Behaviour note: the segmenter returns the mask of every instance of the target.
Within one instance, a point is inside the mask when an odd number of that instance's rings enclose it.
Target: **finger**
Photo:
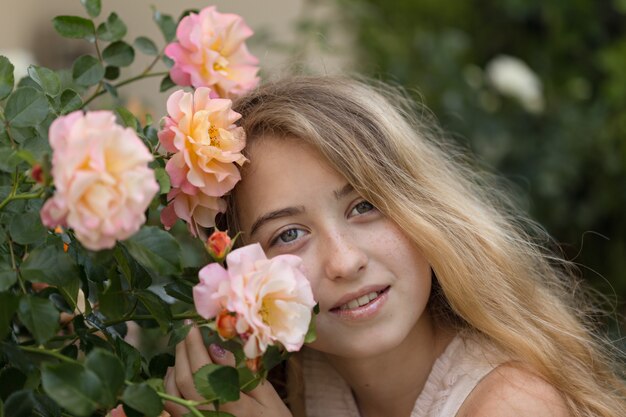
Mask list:
[[[255,388],[247,393],[248,396],[265,406],[270,406],[284,403],[270,382],[264,379]]]
[[[188,360],[191,372],[195,372],[205,365],[212,362],[204,342],[199,328],[194,326],[193,325],[184,341],[186,349],[186,356]]]
[[[226,350],[219,345],[214,343],[210,345],[208,350],[211,360],[215,363],[221,365],[231,366],[235,367],[235,359],[234,355],[230,352]]]
[[[201,400],[202,398],[197,392],[193,380],[193,375],[191,371],[190,364],[187,353],[186,339],[176,345],[176,351],[174,373],[174,380],[179,391],[185,398],[195,400]]]
[[[164,378],[164,383],[165,389],[167,394],[178,397],[182,397],[176,385],[174,377],[174,368],[169,367]],[[186,408],[182,406],[170,401],[166,401],[164,405],[165,410],[170,413],[172,417],[181,417],[187,412]]]

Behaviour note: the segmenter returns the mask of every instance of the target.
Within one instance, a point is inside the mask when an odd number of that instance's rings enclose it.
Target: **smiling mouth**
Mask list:
[[[351,310],[366,306],[372,303],[378,299],[381,295],[385,293],[389,290],[390,286],[387,287],[379,291],[374,291],[352,300],[338,307],[330,309],[330,311],[340,311]]]

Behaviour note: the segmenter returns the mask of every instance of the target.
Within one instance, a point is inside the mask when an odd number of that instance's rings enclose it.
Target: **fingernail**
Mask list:
[[[220,346],[221,345],[215,344],[211,344],[209,347],[211,354],[215,357],[220,359],[224,357],[226,353],[225,349]]]

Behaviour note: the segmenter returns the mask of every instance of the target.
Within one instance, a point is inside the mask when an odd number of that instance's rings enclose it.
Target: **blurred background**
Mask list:
[[[360,73],[404,86],[434,113],[442,127],[485,166],[509,179],[512,191],[528,212],[561,244],[566,258],[579,265],[581,276],[606,297],[606,307],[612,314],[610,329],[615,339],[621,338],[620,323],[626,311],[626,58],[626,0],[329,0],[231,0],[225,1],[103,0],[103,17],[114,9],[127,24],[130,39],[142,34],[164,42],[151,18],[151,5],[177,18],[184,9],[218,5],[218,11],[240,13],[256,33],[249,46],[261,60],[263,78],[291,72],[336,73],[341,72]],[[0,16],[0,54],[7,55],[23,75],[31,62],[56,69],[70,66],[75,57],[91,51],[91,43],[63,39],[55,33],[49,20],[60,14],[85,14],[78,0],[43,2],[36,0],[0,0],[9,12]],[[149,79],[120,90],[121,99],[139,115],[149,111],[157,121],[164,113],[166,95],[157,93],[159,80]],[[132,75],[148,64],[139,55],[136,63],[126,71]]]

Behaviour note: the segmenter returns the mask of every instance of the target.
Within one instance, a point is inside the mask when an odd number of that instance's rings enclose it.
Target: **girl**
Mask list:
[[[269,256],[287,253],[301,256],[321,311],[317,317],[317,340],[293,357],[288,366],[288,409],[269,382],[222,408],[238,417],[251,416],[366,417],[379,416],[626,416],[626,388],[601,341],[587,329],[584,309],[574,296],[571,266],[542,246],[542,231],[516,213],[510,201],[495,192],[493,185],[462,162],[457,151],[446,145],[431,127],[413,118],[409,100],[382,85],[377,89],[360,82],[330,77],[297,77],[264,85],[236,102],[234,110],[242,114],[241,124],[247,133],[247,156],[251,162],[242,169],[242,179],[230,197],[224,228],[242,232],[244,243],[259,242]],[[207,350],[197,328],[176,349],[176,366],[169,371],[165,381],[168,393],[199,400],[190,374],[208,362],[229,363],[233,358],[214,344]],[[177,417],[187,411],[169,403],[168,411]]]

